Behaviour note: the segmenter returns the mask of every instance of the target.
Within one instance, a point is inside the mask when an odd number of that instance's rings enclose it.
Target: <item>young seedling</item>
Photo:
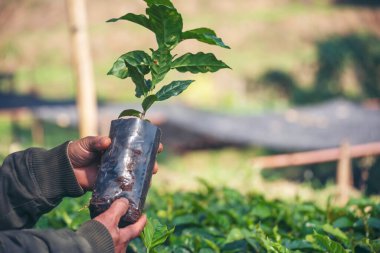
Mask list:
[[[214,31],[208,28],[198,28],[186,31],[183,31],[183,22],[182,17],[170,0],[144,0],[147,4],[146,15],[129,13],[121,17],[108,20],[107,22],[115,22],[123,20],[132,22],[147,28],[155,34],[157,45],[157,49],[150,49],[150,53],[140,50],[131,51],[124,54],[117,59],[108,73],[122,79],[131,78],[135,86],[135,96],[142,99],[142,111],[130,109],[124,110],[119,116],[119,118],[125,116],[135,116],[144,119],[146,112],[155,102],[166,100],[173,96],[181,94],[194,80],[179,80],[173,81],[163,86],[156,92],[157,85],[161,83],[170,70],[176,70],[180,72],[190,72],[194,74],[210,72],[215,72],[223,68],[230,68],[225,63],[219,60],[211,53],[206,53],[200,52],[195,54],[189,53],[180,56],[172,55],[172,50],[180,43],[185,40],[194,39],[207,44],[215,45],[225,48],[230,48],[216,34]]]
[[[223,68],[229,68],[225,63],[217,59],[213,54],[200,52],[195,54],[189,53],[180,56],[172,55],[172,51],[180,42],[190,39],[195,39],[201,42],[225,48],[229,48],[210,28],[197,28],[192,30],[184,31],[182,17],[173,5],[170,0],[144,0],[147,4],[146,15],[129,13],[118,18],[111,19],[107,22],[114,22],[124,20],[132,22],[147,28],[155,34],[157,45],[156,49],[150,49],[149,53],[141,50],[129,51],[118,58],[108,73],[122,79],[131,78],[135,86],[135,94],[137,98],[142,98],[142,110],[127,109],[120,113],[118,120],[111,121],[110,137],[112,141],[111,145],[103,155],[102,160],[90,205],[90,213],[93,218],[108,209],[111,204],[115,199],[123,197],[129,199],[130,206],[126,215],[122,217],[119,225],[122,227],[135,222],[141,216],[149,186],[160,140],[161,132],[159,128],[143,120],[148,109],[156,102],[165,100],[181,94],[194,80],[176,80],[162,86],[158,90],[158,85],[162,82],[169,71],[174,70],[181,72],[201,73],[218,71]],[[135,116],[127,119],[121,118],[125,116]]]

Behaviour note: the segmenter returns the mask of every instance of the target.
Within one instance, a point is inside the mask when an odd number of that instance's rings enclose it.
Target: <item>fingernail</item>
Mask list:
[[[129,200],[126,198],[123,197],[118,200],[120,200],[124,202],[124,203],[128,205],[129,204]]]

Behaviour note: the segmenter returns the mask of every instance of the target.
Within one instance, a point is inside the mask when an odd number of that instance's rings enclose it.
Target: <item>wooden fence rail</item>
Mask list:
[[[312,151],[294,153],[288,154],[275,155],[269,156],[257,157],[253,159],[253,166],[258,167],[264,169],[274,169],[293,166],[299,166],[326,162],[335,161],[339,160],[341,151],[341,148],[331,148],[333,149],[328,149]],[[370,156],[375,156],[380,155],[380,142],[373,142],[375,143],[370,143],[352,146],[350,147],[349,154],[350,158],[356,158]]]
[[[338,161],[336,177],[337,188],[336,203],[343,206],[349,200],[351,189],[353,189],[353,180],[351,164],[351,159],[355,158],[372,156],[376,156],[380,155],[380,142],[377,142],[352,146],[346,141],[344,141],[340,148],[303,152],[288,154],[275,155],[271,156],[258,157],[253,160],[253,165],[255,168],[268,169],[275,169],[293,166],[299,166],[334,161]]]

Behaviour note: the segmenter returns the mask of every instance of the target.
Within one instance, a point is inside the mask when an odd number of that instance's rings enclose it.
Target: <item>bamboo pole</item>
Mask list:
[[[73,63],[76,75],[77,89],[77,103],[79,128],[80,136],[82,137],[90,135],[97,135],[97,114],[96,95],[93,76],[93,68],[87,31],[86,10],[86,0],[66,0],[67,9],[70,31]]]
[[[258,167],[264,169],[275,169],[285,167],[293,166],[297,166],[320,163],[335,161],[339,159],[340,155],[340,148],[334,148],[332,149],[328,149],[287,154],[268,156],[254,158],[252,162],[254,167]],[[352,146],[350,150],[350,157],[355,158],[369,156],[373,156],[380,155],[380,142],[373,142],[375,143],[370,143]]]

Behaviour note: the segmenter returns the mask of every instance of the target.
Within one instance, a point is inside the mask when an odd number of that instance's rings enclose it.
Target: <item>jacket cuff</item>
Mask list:
[[[104,225],[99,222],[95,220],[90,220],[85,223],[80,227],[76,233],[81,236],[85,238],[93,248],[93,252],[98,253],[96,252],[103,253],[113,253],[114,251],[114,245],[113,240],[110,234]]]
[[[78,183],[69,159],[67,155],[67,150],[69,142],[67,142],[50,150],[32,149],[31,152],[31,157],[30,164],[32,171],[41,191],[42,195],[50,199],[59,199],[65,197],[78,197],[84,194],[84,191]]]

